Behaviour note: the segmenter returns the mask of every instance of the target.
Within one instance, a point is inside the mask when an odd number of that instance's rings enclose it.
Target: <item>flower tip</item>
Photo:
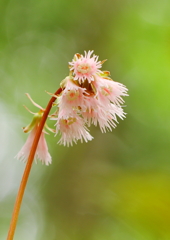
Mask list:
[[[103,61],[102,59],[101,64],[103,64],[108,60],[106,59],[104,60]]]
[[[23,132],[25,133],[29,132],[29,131],[28,127],[22,127]]]
[[[84,51],[85,55],[85,57],[89,57],[90,59],[90,57],[94,51],[95,50],[90,50],[88,51]]]
[[[75,55],[73,55],[79,59],[80,57],[81,59],[81,54],[77,53]]]

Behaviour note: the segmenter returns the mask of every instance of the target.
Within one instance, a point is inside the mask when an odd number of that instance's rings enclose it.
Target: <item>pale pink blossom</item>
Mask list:
[[[93,138],[90,134],[88,128],[92,124],[96,126],[98,125],[102,133],[104,133],[109,130],[110,131],[115,128],[118,122],[118,118],[124,119],[126,115],[123,110],[122,105],[124,102],[123,97],[128,96],[126,87],[122,84],[114,81],[109,77],[110,73],[107,71],[101,71],[101,68],[104,61],[98,61],[98,56],[94,55],[92,51],[87,51],[84,56],[76,53],[71,63],[69,62],[70,73],[60,84],[62,92],[58,95],[49,94],[56,97],[57,110],[51,115],[51,119],[56,121],[55,127],[56,127],[55,133],[62,135],[58,143],[67,146],[71,146],[78,141],[85,142],[92,140]],[[35,156],[35,160],[39,159],[47,165],[51,162],[51,157],[48,152],[48,148],[44,137],[44,133],[42,133]],[[36,126],[32,131],[25,144],[17,156],[17,158],[25,160],[27,159],[35,133]],[[39,105],[35,104],[33,100],[31,100],[34,105],[40,108],[43,113],[44,110]],[[34,126],[34,122],[27,128]],[[42,117],[40,113],[40,119]]]
[[[39,141],[34,158],[34,159],[37,164],[37,160],[40,160],[43,164],[47,165],[51,164],[52,159],[48,151],[48,147],[44,136],[44,134],[42,131]],[[29,156],[30,152],[35,136],[38,125],[36,124],[32,130],[31,131],[24,145],[16,156],[17,159],[25,162],[27,161]]]
[[[112,128],[115,128],[117,123],[118,123],[117,116],[122,119],[125,117],[125,114],[122,108],[117,106],[116,105],[111,103],[103,107],[97,99],[93,97],[94,98],[89,98],[89,103],[86,112],[82,112],[82,115],[88,127],[92,124],[96,126],[98,124],[101,130],[101,132],[106,132],[106,130],[112,131]]]
[[[86,108],[86,104],[85,102],[88,94],[86,91],[86,89],[79,86],[69,77],[68,76],[65,80],[65,87],[63,91],[61,96],[59,98],[58,102],[58,106],[60,110],[64,110],[64,114],[67,115],[71,113],[72,113],[73,110],[82,108],[80,109],[82,110]]]
[[[92,140],[93,138],[89,133],[88,127],[92,124],[100,128],[101,132],[112,131],[112,128],[115,128],[118,122],[118,118],[124,119],[126,115],[123,110],[122,106],[124,102],[123,96],[128,96],[127,92],[128,90],[123,84],[114,81],[109,77],[110,73],[107,71],[101,71],[101,68],[104,61],[98,61],[98,56],[92,53],[94,52],[92,51],[85,52],[85,56],[76,53],[73,59],[69,64],[70,73],[60,84],[60,92],[57,96],[49,93],[51,95],[56,98],[56,103],[52,105],[58,107],[52,115],[51,119],[56,120],[56,128],[55,133],[62,135],[58,143],[67,146],[71,146],[78,141],[85,142]],[[39,105],[34,102],[27,93],[28,97],[34,105],[40,109],[40,112],[34,116],[32,123],[28,127],[24,128],[24,133],[32,130],[26,142],[16,157],[21,160],[26,161],[28,157],[35,135],[36,130],[45,110]],[[35,155],[36,163],[38,159],[47,165],[51,163],[51,157],[48,151],[48,148],[44,137],[44,133],[42,132]],[[46,126],[51,132],[55,132]]]
[[[100,76],[96,76],[94,81],[93,84],[95,86],[96,90],[96,96],[101,104],[105,106],[110,102],[111,102],[119,106],[124,103],[122,96],[128,96],[127,92],[128,90],[124,85],[118,82],[116,82],[111,79],[107,79]]]
[[[56,128],[56,135],[59,131],[61,135],[61,137],[58,143],[61,144],[63,144],[65,146],[73,145],[73,141],[76,144],[79,139],[82,143],[84,139],[85,142],[92,140],[93,138],[89,133],[87,128],[84,124],[84,120],[79,116],[77,115],[73,115],[71,116],[60,118],[57,119]]]
[[[72,62],[69,62],[70,68],[70,69],[73,73],[73,77],[75,81],[76,79],[80,84],[84,82],[86,80],[88,80],[89,84],[92,81],[94,81],[94,75],[98,73],[102,73],[100,69],[102,66],[102,62],[100,61],[98,61],[98,56],[97,56],[93,54],[92,58],[91,56],[93,52],[94,51],[90,51],[86,52],[85,50],[85,56],[79,54],[75,54],[74,58],[73,58]]]
[[[82,141],[83,137],[85,141],[92,139],[87,130],[86,126],[90,127],[91,124],[97,126],[98,124],[102,132],[106,132],[107,130],[112,131],[112,128],[115,128],[118,121],[117,119],[118,117],[122,119],[126,116],[121,106],[124,103],[123,96],[127,96],[127,88],[123,84],[113,81],[109,76],[110,72],[100,70],[103,62],[99,61],[96,55],[91,56],[94,51],[88,51],[90,52],[85,52],[85,56],[78,54],[76,54],[72,62],[69,63],[71,71],[69,77],[67,77],[62,81],[61,86],[63,89],[62,93],[59,98],[58,103],[58,110],[57,115],[55,119],[57,120],[56,127],[56,133],[60,132],[61,134],[60,144],[70,145],[80,139]]]

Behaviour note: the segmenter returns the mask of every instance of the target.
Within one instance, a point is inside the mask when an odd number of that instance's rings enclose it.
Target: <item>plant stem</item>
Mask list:
[[[23,175],[18,192],[16,199],[10,225],[8,234],[7,239],[8,240],[13,240],[14,235],[16,227],[18,217],[22,201],[24,193],[28,179],[30,172],[32,164],[37,147],[44,125],[47,119],[49,113],[51,109],[53,103],[56,99],[57,98],[53,96],[50,100],[45,110],[39,125],[32,145],[28,159]],[[57,95],[61,93],[62,89],[60,88],[53,94],[56,95]]]

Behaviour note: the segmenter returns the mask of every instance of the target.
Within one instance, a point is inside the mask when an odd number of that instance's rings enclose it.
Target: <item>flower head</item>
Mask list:
[[[92,124],[96,126],[98,125],[102,133],[109,131],[116,127],[119,118],[124,119],[126,115],[123,109],[124,100],[123,97],[128,95],[127,93],[128,89],[121,83],[113,81],[110,77],[110,72],[100,70],[104,61],[98,61],[98,56],[94,55],[92,51],[85,52],[85,55],[75,54],[73,60],[69,64],[70,73],[60,84],[61,88],[56,93],[57,95],[49,93],[51,95],[56,98],[56,103],[54,104],[57,108],[55,112],[51,115],[51,119],[56,121],[55,126],[56,127],[55,131],[56,135],[59,133],[61,137],[58,143],[67,146],[71,146],[78,141],[85,142],[92,140],[93,138],[90,134],[88,129]],[[24,132],[32,131],[31,132],[25,144],[17,155],[17,158],[26,161],[41,118],[41,113],[46,110],[42,108],[32,100],[28,94],[27,95],[32,103],[41,110],[33,121],[28,127],[24,128]],[[44,133],[42,132],[35,155],[35,162],[38,159],[47,165],[51,162],[51,157],[48,152],[48,148],[44,137]]]
[[[91,58],[93,51],[90,51],[86,52],[85,50],[85,56],[79,54],[75,54],[74,58],[73,58],[72,62],[69,62],[70,68],[70,69],[73,73],[73,78],[80,83],[84,82],[87,79],[89,83],[92,81],[94,81],[94,75],[102,72],[99,70],[102,66],[102,62],[100,61],[98,61],[98,56],[94,55]]]
[[[86,141],[93,139],[89,133],[87,128],[92,124],[99,126],[102,132],[110,131],[115,127],[118,122],[117,118],[123,119],[125,116],[122,106],[124,102],[123,97],[128,95],[127,92],[127,88],[122,84],[114,81],[109,77],[110,73],[107,71],[101,71],[102,63],[105,61],[98,61],[98,56],[95,55],[91,56],[94,51],[85,52],[85,56],[78,54],[75,55],[73,59],[69,64],[70,70],[70,75],[61,82],[61,86],[63,90],[57,102],[58,110],[54,119],[57,120],[56,125],[56,135],[59,131],[61,135],[59,143],[67,146],[71,145],[79,140],[83,141],[83,139]]]

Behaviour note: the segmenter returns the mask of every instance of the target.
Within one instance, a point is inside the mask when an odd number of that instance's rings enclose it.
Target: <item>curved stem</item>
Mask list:
[[[35,136],[30,152],[23,176],[21,181],[18,193],[16,199],[13,212],[9,230],[7,238],[7,240],[12,240],[14,236],[15,231],[18,217],[24,193],[28,179],[30,172],[32,164],[37,147],[39,140],[40,137],[45,123],[52,106],[53,102],[57,99],[54,97],[52,97],[49,102],[45,110],[43,115],[36,133]],[[61,93],[62,89],[60,88],[53,94],[56,95],[57,95]]]

